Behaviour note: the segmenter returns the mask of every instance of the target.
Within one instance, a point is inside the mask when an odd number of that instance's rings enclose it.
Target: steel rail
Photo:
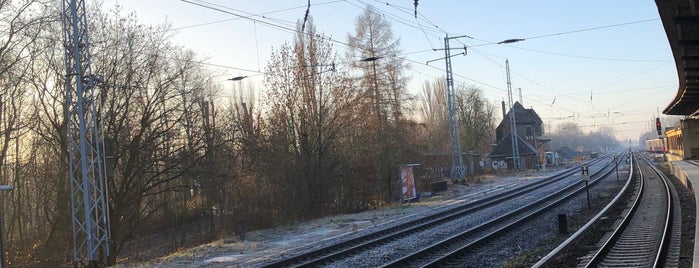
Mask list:
[[[448,253],[440,254],[437,258],[431,257],[430,261],[421,267],[435,267],[439,266],[454,255],[458,255],[494,236],[514,227],[514,226],[550,209],[550,207],[557,205],[586,190],[582,185],[583,181],[579,181],[545,198],[492,220],[450,237],[392,262],[384,265],[381,267],[394,267],[409,266],[413,265],[416,260],[422,259],[422,256],[428,255],[432,255],[432,252],[444,250],[451,244],[461,244],[455,249],[451,249]],[[535,210],[522,217],[502,226],[479,238],[465,244],[463,244],[465,238],[479,232],[483,231],[507,220],[512,220],[513,216],[524,213],[528,210]],[[595,184],[611,173],[614,169],[610,167],[611,160],[607,165],[593,174],[596,175],[608,168],[602,175],[598,176],[592,181],[591,185]],[[540,208],[536,208],[558,196],[563,196]]]
[[[636,265],[643,260],[638,255],[638,251],[644,248],[655,253],[652,257],[652,267],[659,267],[663,255],[667,246],[666,239],[670,226],[672,202],[669,186],[665,176],[645,158],[640,157],[653,171],[660,178],[665,196],[665,201],[664,212],[661,219],[662,223],[659,227],[662,231],[657,242],[657,236],[644,236],[645,232],[638,231],[638,228],[630,228],[633,221],[639,221],[643,222],[643,229],[647,229],[646,225],[651,224],[653,219],[648,220],[645,216],[640,220],[637,214],[641,205],[655,203],[653,200],[647,200],[643,198],[643,193],[647,190],[646,176],[644,172],[640,172],[640,189],[634,199],[633,205],[629,212],[624,217],[622,221],[608,238],[584,266],[587,267],[596,267],[605,262],[623,264],[613,258],[621,257],[627,260],[626,256],[634,256],[637,263],[633,264],[626,262],[626,264]],[[634,246],[632,249],[619,242],[625,237],[632,237]],[[639,171],[641,170],[640,162],[638,166]],[[658,209],[655,205],[651,210]]]
[[[437,224],[461,217],[476,210],[491,206],[506,200],[534,191],[542,186],[554,183],[559,181],[578,172],[580,165],[576,165],[568,170],[554,175],[543,180],[526,184],[511,190],[504,190],[484,198],[418,219],[343,241],[339,243],[320,248],[304,253],[270,263],[263,266],[267,268],[278,267],[301,267],[318,266],[336,259],[380,244],[400,236],[406,235],[419,229],[424,229]],[[607,158],[598,158],[589,162],[589,164],[596,164]],[[605,168],[602,168],[595,171],[594,176]]]
[[[531,267],[533,268],[537,268],[545,266],[553,259],[560,254],[563,250],[568,249],[571,245],[582,237],[592,225],[596,222],[605,214],[616,204],[620,201],[620,199],[627,190],[632,182],[632,178],[634,174],[634,169],[632,168],[629,174],[625,184],[622,188],[612,200],[598,213],[568,238],[551,251]],[[635,165],[634,164],[634,160],[631,156],[630,161],[631,166]]]

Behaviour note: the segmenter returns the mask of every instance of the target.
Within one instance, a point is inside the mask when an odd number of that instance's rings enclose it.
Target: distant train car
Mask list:
[[[666,152],[665,139],[658,138],[660,139],[657,139],[645,140],[645,149],[647,152],[656,153],[662,153]]]
[[[667,143],[669,158],[671,161],[676,160],[683,160],[685,155],[687,155],[684,150],[684,145],[682,135],[682,129],[679,127],[677,127],[666,131]]]
[[[666,143],[668,152],[668,159],[672,161],[677,160],[694,160],[699,159],[699,130],[699,120],[690,118],[681,120],[679,126],[673,128],[666,131],[665,133],[667,137]]]

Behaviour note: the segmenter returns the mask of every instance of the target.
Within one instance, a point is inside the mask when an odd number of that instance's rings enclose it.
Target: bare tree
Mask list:
[[[350,48],[348,55],[353,67],[361,72],[362,76],[359,83],[360,91],[357,108],[363,112],[361,116],[366,125],[360,135],[364,140],[360,143],[365,145],[357,148],[358,156],[356,160],[370,163],[362,163],[366,168],[368,178],[366,185],[382,196],[383,201],[390,201],[396,197],[397,168],[405,143],[403,133],[400,129],[405,125],[405,119],[402,111],[405,98],[405,84],[407,80],[404,76],[403,72],[406,66],[403,59],[399,57],[399,40],[393,36],[390,24],[373,6],[368,6],[357,19],[354,34],[348,36],[348,41]]]
[[[37,161],[35,146],[37,141],[34,131],[38,119],[33,98],[38,95],[33,86],[36,77],[35,66],[41,64],[41,52],[51,41],[43,40],[51,30],[51,22],[55,22],[56,17],[50,1],[24,1],[2,0],[0,4],[0,30],[3,34],[0,38],[0,184],[11,184],[16,187],[14,191],[0,194],[3,229],[6,250],[16,253],[10,256],[10,261],[19,260],[37,253],[42,248],[32,248],[32,242],[53,234],[63,226],[57,223],[61,217],[55,212],[56,204],[50,197],[62,196],[61,190],[68,187],[57,187],[52,193],[44,193],[46,185],[52,185],[53,181],[43,182],[44,177],[33,177],[41,173],[31,165],[33,161]],[[45,258],[41,257],[31,261],[36,264]]]
[[[456,101],[457,111],[460,119],[461,127],[461,137],[464,150],[483,153],[491,150],[491,144],[494,139],[495,119],[495,106],[487,101],[482,91],[476,87],[466,87],[460,86],[457,94]]]
[[[421,96],[421,100],[418,104],[419,116],[419,121],[425,124],[424,142],[426,143],[426,153],[445,153],[448,149],[448,142],[449,138],[448,125],[448,110],[446,86],[446,80],[443,78],[432,81],[425,81],[422,87]]]
[[[304,31],[299,30],[299,34],[295,37],[293,46],[284,45],[279,50],[274,52],[267,71],[266,84],[269,90],[269,104],[272,109],[269,122],[271,141],[274,146],[281,146],[277,157],[284,158],[283,162],[278,161],[274,164],[286,172],[277,175],[287,194],[292,196],[289,200],[299,201],[289,210],[299,213],[296,217],[307,218],[325,214],[332,207],[333,189],[338,172],[339,158],[339,134],[347,128],[352,117],[351,105],[354,98],[351,89],[346,87],[346,71],[334,64],[337,58],[329,42],[321,35],[317,33],[312,18],[309,18]]]
[[[108,157],[113,160],[113,170],[108,171],[108,176],[112,245],[111,264],[127,242],[139,235],[163,228],[161,224],[143,224],[147,222],[157,223],[172,219],[165,213],[181,207],[186,210],[186,206],[173,206],[172,193],[183,193],[176,204],[186,202],[187,192],[192,189],[200,190],[201,180],[190,169],[199,164],[206,154],[204,106],[210,82],[194,54],[172,44],[167,34],[167,26],[147,27],[140,24],[133,15],[124,17],[116,10],[111,14],[95,14],[91,16],[98,26],[92,34],[94,43],[93,72],[102,76],[104,81],[100,92],[101,124],[103,128]]]

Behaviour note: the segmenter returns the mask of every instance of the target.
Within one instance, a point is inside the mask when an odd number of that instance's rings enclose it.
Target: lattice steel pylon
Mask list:
[[[510,129],[512,148],[512,154],[513,160],[514,170],[520,170],[520,158],[518,146],[517,130],[516,125],[516,119],[513,100],[513,95],[511,85],[510,71],[509,66],[509,62],[506,58],[506,74],[507,80],[508,96],[510,111],[509,110],[510,115],[509,117],[510,125]]]
[[[109,216],[107,202],[107,186],[105,182],[106,177],[97,119],[95,91],[96,84],[101,82],[99,78],[91,73],[90,44],[89,39],[85,5],[84,0],[62,0],[62,11],[63,35],[66,68],[65,85],[67,132],[67,145],[71,194],[72,231],[73,235],[73,256],[75,263],[93,267],[97,266],[101,258],[109,255]]]
[[[452,181],[456,181],[465,178],[465,167],[463,163],[461,143],[460,128],[459,118],[456,111],[455,96],[455,92],[453,78],[449,40],[456,38],[462,37],[464,36],[450,37],[446,36],[444,40],[445,46],[446,76],[446,82],[448,98],[448,105],[449,127],[450,138],[451,158],[452,164],[450,174]]]

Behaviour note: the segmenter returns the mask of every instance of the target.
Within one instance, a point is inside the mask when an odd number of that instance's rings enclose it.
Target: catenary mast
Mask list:
[[[109,214],[108,216],[106,177],[97,119],[95,91],[96,85],[101,82],[100,78],[91,73],[90,46],[85,4],[85,0],[63,0],[61,17],[63,26],[66,73],[65,80],[65,91],[67,130],[67,146],[69,170],[69,176],[71,187],[71,202],[73,245],[73,258],[75,263],[92,267],[96,267],[100,261],[100,256],[105,257],[109,255]]]
[[[506,73],[507,79],[508,97],[510,109],[510,114],[509,118],[510,124],[511,141],[512,145],[512,150],[513,166],[514,170],[520,170],[520,158],[518,146],[517,130],[516,125],[516,119],[513,100],[513,95],[511,86],[510,71],[509,66],[509,62],[506,58]]]
[[[453,37],[446,36],[444,39],[445,45],[446,77],[446,82],[448,98],[449,131],[450,135],[451,161],[452,162],[450,175],[453,181],[457,181],[465,178],[465,167],[463,163],[461,143],[460,128],[459,118],[456,109],[456,97],[453,78],[451,59],[452,56],[450,52],[449,41],[451,39],[466,37],[465,35]]]

